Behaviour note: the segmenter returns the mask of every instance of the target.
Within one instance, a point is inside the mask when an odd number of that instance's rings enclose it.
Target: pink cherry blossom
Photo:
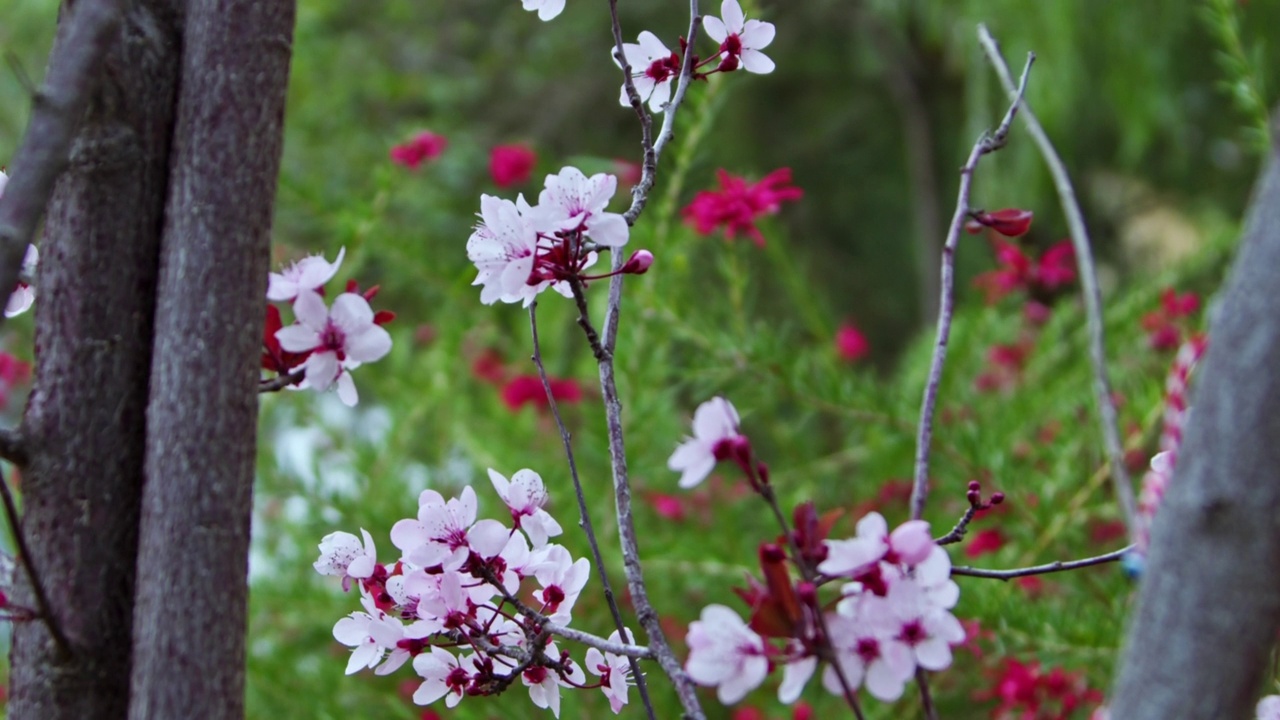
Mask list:
[[[894,701],[901,697],[906,681],[914,675],[915,667],[910,648],[896,638],[899,628],[893,620],[889,604],[882,598],[872,595],[863,596],[856,617],[847,617],[844,613],[828,615],[826,622],[838,664],[852,690],[864,683],[872,696],[887,702]],[[824,670],[823,685],[829,692],[838,695],[844,694],[836,668],[833,664]]]
[[[628,702],[628,689],[631,672],[631,664],[626,656],[601,651],[593,647],[587,650],[585,657],[585,668],[601,678],[601,690],[608,699],[612,710],[617,714]],[[634,640],[630,631],[626,630],[625,640],[615,629],[608,638],[608,642],[633,644]]]
[[[497,301],[512,302],[524,301],[526,306],[549,282],[530,287],[529,282],[534,266],[539,240],[539,229],[534,212],[521,195],[516,202],[488,195],[481,195],[481,223],[477,225],[467,244],[467,255],[480,272],[472,285],[482,285],[481,303],[492,304]]]
[[[420,506],[417,520],[407,519],[396,522],[391,531],[391,540],[396,547],[404,551],[406,560],[421,567],[440,565],[446,570],[456,570],[465,562],[473,548],[483,557],[492,557],[502,551],[507,541],[508,531],[502,524],[492,520],[476,521],[477,502],[474,490],[467,485],[459,497],[446,501],[438,491],[424,490],[419,497]]]
[[[549,537],[557,536],[562,533],[562,527],[543,507],[548,499],[545,487],[539,474],[529,469],[523,469],[516,472],[510,480],[490,468],[488,474],[495,489],[511,512],[516,527],[523,529],[528,535],[535,549],[546,545]]]
[[[732,444],[747,441],[738,431],[739,416],[732,404],[722,397],[715,397],[700,405],[695,412],[693,423],[693,437],[688,439],[678,447],[668,460],[669,469],[683,473],[678,485],[683,488],[691,488],[701,483],[710,473],[718,461],[729,457]]]
[[[363,544],[360,539],[349,533],[338,531],[325,536],[319,545],[320,557],[313,565],[317,572],[323,575],[331,575],[343,577],[344,590],[348,588],[351,579],[363,579],[371,576],[376,566],[376,551],[372,536],[362,528]]]
[[[291,302],[305,291],[316,292],[336,275],[345,255],[345,247],[339,250],[337,257],[333,263],[327,262],[321,254],[305,257],[278,273],[270,273],[267,295],[268,300],[274,302]]]
[[[606,212],[606,207],[616,191],[617,183],[616,176],[600,173],[588,177],[575,167],[565,167],[556,175],[547,175],[545,186],[539,197],[539,210],[557,230],[568,231],[581,229],[584,234],[601,246],[619,247],[628,243],[629,229],[622,214]]]
[[[768,673],[769,665],[764,640],[747,626],[734,611],[724,605],[709,605],[703,609],[699,620],[691,623],[686,639],[690,651],[685,667],[691,679],[698,684],[717,687],[717,696],[724,705],[736,703],[761,684]]]
[[[570,660],[569,665],[568,677],[563,679],[554,671],[544,666],[535,666],[524,671],[521,676],[522,683],[529,689],[530,698],[536,707],[552,710],[554,716],[558,718],[560,709],[560,686],[573,687],[571,683],[582,684],[586,679],[582,669]],[[543,653],[552,658],[557,658],[560,654],[554,642],[549,642]]]
[[[442,697],[446,697],[446,706],[450,708],[456,707],[465,694],[475,671],[474,654],[463,658],[456,657],[441,647],[433,645],[429,651],[418,655],[413,661],[413,669],[424,680],[413,695],[414,704],[428,705]]]
[[[819,565],[819,571],[829,575],[844,575],[855,576],[860,572],[881,561],[913,565],[924,561],[930,554],[934,546],[927,522],[918,520],[908,521],[889,534],[886,521],[878,512],[871,512],[857,524],[857,537],[849,540],[827,540],[828,558]]]
[[[704,18],[703,27],[709,37],[720,44],[720,54],[722,58],[720,70],[735,70],[740,62],[742,68],[749,72],[761,74],[772,73],[776,64],[760,50],[771,43],[775,35],[774,24],[755,20],[746,20],[738,0],[723,0],[721,7],[721,18],[710,16]]]
[[[669,50],[651,31],[643,31],[638,35],[639,44],[623,43],[623,52],[633,74],[633,85],[642,101],[648,101],[650,109],[655,113],[663,112],[671,97],[673,82],[681,73],[681,56]],[[620,96],[620,104],[629,108],[631,103],[624,82]],[[615,63],[621,68],[621,62],[614,56]]]
[[[574,560],[566,548],[558,545],[548,545],[544,550],[533,553],[538,559],[534,561],[534,575],[543,588],[534,592],[534,597],[543,604],[542,611],[549,616],[552,622],[567,625],[571,620],[571,611],[577,599],[585,586],[590,574],[590,562],[585,558]]]
[[[565,0],[522,0],[523,8],[529,11],[537,11],[539,19],[545,22],[553,19],[559,15],[563,10],[565,6]]]
[[[35,301],[35,289],[28,282],[20,280],[18,286],[10,296],[5,307],[5,317],[14,317],[27,311]],[[39,260],[39,253],[36,245],[28,245],[21,267],[20,278],[28,279],[33,278],[36,272]],[[0,184],[1,191],[4,184]]]
[[[951,613],[936,604],[937,597],[929,593],[910,576],[893,583],[887,596],[888,605],[900,629],[895,638],[910,647],[915,664],[927,670],[934,671],[943,670],[951,664],[952,659],[951,646],[960,644],[965,640],[966,634],[962,625]]]
[[[375,607],[371,598],[365,596],[361,600],[366,612],[355,612],[337,622],[333,629],[333,638],[353,649],[345,671],[348,675],[383,663],[375,672],[380,675],[388,674],[399,668],[408,658],[408,653],[398,648],[399,641],[407,637],[423,638],[437,629],[425,624],[416,624],[411,635],[406,633],[406,629],[401,621],[383,612]],[[387,657],[389,651],[392,655]]]
[[[1280,695],[1271,695],[1262,698],[1257,705],[1256,710],[1256,720],[1280,720]]]
[[[326,309],[323,299],[317,293],[303,290],[294,304],[294,312],[299,323],[277,331],[276,336],[284,350],[297,353],[311,352],[304,364],[306,385],[319,391],[326,390],[347,371],[361,363],[379,360],[390,351],[392,343],[389,333],[374,322],[374,314],[366,299],[357,293],[343,293],[336,298],[331,309]],[[349,377],[347,382],[339,385],[339,397],[346,405],[354,405],[358,398]]]

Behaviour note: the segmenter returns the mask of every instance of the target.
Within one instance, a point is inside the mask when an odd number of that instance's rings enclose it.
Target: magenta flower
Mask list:
[[[703,235],[708,235],[723,226],[727,238],[732,239],[743,232],[761,247],[766,242],[755,223],[761,217],[777,213],[783,201],[796,201],[804,195],[801,189],[790,185],[791,173],[790,168],[780,168],[753,184],[722,169],[717,174],[721,189],[698,192],[691,203],[682,210],[685,221]]]
[[[491,150],[489,164],[489,172],[494,183],[501,188],[508,188],[523,184],[528,180],[537,162],[537,154],[527,146],[519,144],[496,146]]]
[[[393,147],[390,152],[390,158],[394,163],[415,171],[426,161],[438,157],[448,145],[447,138],[428,131],[422,131],[413,136],[409,141]]]

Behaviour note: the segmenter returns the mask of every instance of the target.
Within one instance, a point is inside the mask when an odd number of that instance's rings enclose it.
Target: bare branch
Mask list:
[[[60,651],[66,657],[70,657],[72,653],[71,644],[62,629],[48,598],[21,528],[18,511],[6,478],[0,472],[0,497],[3,501],[5,515],[13,536],[19,559],[29,578],[37,603],[39,615],[44,621]]]
[[[940,302],[936,340],[928,377],[924,392],[918,430],[913,489],[910,502],[912,519],[918,519],[922,516],[928,493],[929,458],[935,412],[943,367],[945,363],[951,323],[954,312],[954,282],[955,254],[959,238],[970,211],[969,203],[974,172],[981,157],[1003,147],[1026,85],[1035,56],[1029,52],[1017,95],[997,129],[991,134],[984,133],[975,143],[966,162],[960,170],[960,182],[956,208],[943,248]]]
[[[1138,521],[1134,493],[1124,462],[1124,453],[1107,369],[1101,295],[1093,261],[1090,237],[1067,170],[1051,141],[1019,89],[1016,102],[1021,105],[1024,124],[1044,159],[1052,176],[1067,221],[1076,258],[1086,312],[1096,401],[1105,445],[1111,464],[1113,485],[1124,516],[1131,541],[1136,538]],[[984,25],[978,25],[979,40],[1007,92],[1013,97],[1015,91],[1010,71],[995,40]]]
[[[274,378],[259,381],[258,392],[260,393],[278,392],[297,383],[305,378],[305,369],[298,369],[291,373],[280,375]]]
[[[588,510],[586,499],[578,472],[570,434],[563,421],[542,359],[536,317],[537,301],[530,304],[529,312],[533,350],[532,360],[535,365],[559,432],[567,459],[578,505],[581,526],[587,538],[609,610],[621,638],[627,638],[627,631],[610,583],[600,548]],[[628,655],[631,671],[641,698],[651,720],[656,718],[645,680],[635,656]],[[578,322],[586,330],[589,338],[595,338],[594,347],[599,350],[598,340],[586,315],[586,307],[581,281],[573,278],[572,287],[582,313]]]
[[[81,0],[63,5],[63,22],[68,23],[65,40],[59,43],[60,51],[52,55],[42,88],[33,99],[32,115],[22,141],[12,161],[11,177],[0,200],[0,290],[0,297],[7,297],[10,290],[17,286],[27,246],[32,241],[55,184],[68,162],[72,142],[94,89],[100,80],[104,58],[118,30],[121,17],[121,0]]]
[[[1024,568],[1005,570],[991,570],[962,566],[951,568],[951,575],[956,575],[1004,580],[1005,581],[1022,577],[1072,570],[1119,561],[1126,554],[1132,550],[1133,546],[1126,547],[1103,555],[1074,561],[1058,561],[1042,565]]]

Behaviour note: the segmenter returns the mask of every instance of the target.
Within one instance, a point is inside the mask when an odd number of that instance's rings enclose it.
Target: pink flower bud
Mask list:
[[[654,256],[650,251],[642,249],[634,252],[623,266],[621,272],[625,274],[634,274],[638,275],[643,274],[651,267],[654,261]]]

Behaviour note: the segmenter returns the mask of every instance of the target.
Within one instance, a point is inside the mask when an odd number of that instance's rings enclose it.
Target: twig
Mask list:
[[[298,369],[291,373],[279,375],[277,377],[259,381],[259,393],[278,392],[304,379],[305,375],[305,369]]]
[[[0,428],[0,457],[18,466],[25,466],[28,461],[28,457],[25,439],[20,429],[16,428]]]
[[[1008,570],[991,570],[962,566],[951,568],[951,575],[956,575],[995,579],[1006,581],[1020,577],[1052,573],[1071,570],[1114,562],[1122,559],[1124,555],[1133,549],[1131,545],[1104,555],[1073,561],[1059,561],[1042,565]]]
[[[652,652],[648,647],[624,643],[615,643],[591,634],[576,630],[569,627],[548,623],[542,626],[548,633],[562,637],[599,650],[634,659],[655,659]],[[633,665],[632,670],[634,676],[636,669]]]
[[[938,720],[937,711],[933,701],[928,683],[926,671],[918,666],[915,674],[921,698],[922,706],[925,716],[929,720]]]
[[[965,536],[967,532],[967,527],[974,518],[980,507],[976,505],[971,504],[953,528],[945,535],[935,540],[936,545],[945,545],[960,542]]]
[[[68,31],[58,39],[59,51],[52,57],[41,89],[34,98],[31,118],[21,144],[13,158],[10,179],[0,200],[0,297],[5,297],[18,283],[23,260],[57,180],[68,162],[73,138],[102,73],[102,60],[116,35],[121,15],[121,0],[81,0],[64,6]]]
[[[922,516],[927,497],[930,444],[932,439],[933,423],[942,372],[946,357],[951,323],[954,312],[954,272],[956,247],[970,210],[969,202],[974,171],[981,157],[1003,147],[1026,85],[1035,56],[1029,52],[1017,96],[994,133],[984,133],[975,143],[966,162],[960,170],[960,182],[956,209],[943,248],[940,301],[935,347],[923,396],[917,439],[913,489],[910,501],[912,519],[918,519]]]
[[[71,644],[62,630],[45,591],[20,525],[18,511],[6,479],[0,471],[0,497],[3,501],[6,518],[11,530],[21,563],[28,575],[36,599],[39,612],[63,656],[68,658],[72,656]]]
[[[649,639],[649,646],[661,668],[672,681],[687,720],[706,720],[695,687],[668,643],[656,612],[649,599],[643,575],[634,523],[621,415],[621,404],[616,385],[613,354],[616,344],[624,276],[617,274],[611,277],[602,343],[603,352],[597,362],[606,417],[618,529],[628,587],[639,622]],[[692,76],[693,56],[700,21],[697,0],[690,0],[691,19],[681,74],[672,102],[666,107],[664,120],[656,147],[652,143],[652,121],[639,101],[622,48],[622,32],[617,13],[617,0],[610,0],[615,50],[623,67],[624,85],[641,122],[644,153],[641,182],[633,190],[633,203],[623,216],[632,226],[643,210],[655,180],[658,161],[662,150],[674,132],[674,120]],[[620,271],[625,261],[623,254],[614,252],[611,263],[613,272]]]
[[[536,367],[560,435],[568,463],[579,509],[581,526],[587,538],[598,573],[607,604],[621,639],[625,640],[628,635],[610,583],[598,541],[589,514],[572,447],[571,437],[559,411],[542,359],[536,317],[537,302],[533,301],[529,309],[533,351],[532,360]],[[636,657],[628,654],[628,659],[638,692],[651,720],[655,720],[656,716],[644,677],[640,670]],[[576,297],[582,298],[581,281],[574,278],[572,284]],[[585,299],[581,300],[583,315],[579,320],[585,320]],[[588,321],[583,328],[591,328]],[[594,337],[594,329],[587,336]]]
[[[1124,462],[1124,453],[1107,369],[1101,295],[1092,256],[1090,237],[1068,173],[1059,155],[1019,89],[1014,103],[1022,106],[1024,124],[1044,159],[1052,177],[1070,230],[1087,317],[1095,392],[1105,445],[1111,463],[1113,484],[1124,516],[1131,541],[1137,537],[1138,523],[1134,493]],[[1013,94],[1012,78],[997,43],[983,24],[978,26],[979,41],[1008,93]]]

